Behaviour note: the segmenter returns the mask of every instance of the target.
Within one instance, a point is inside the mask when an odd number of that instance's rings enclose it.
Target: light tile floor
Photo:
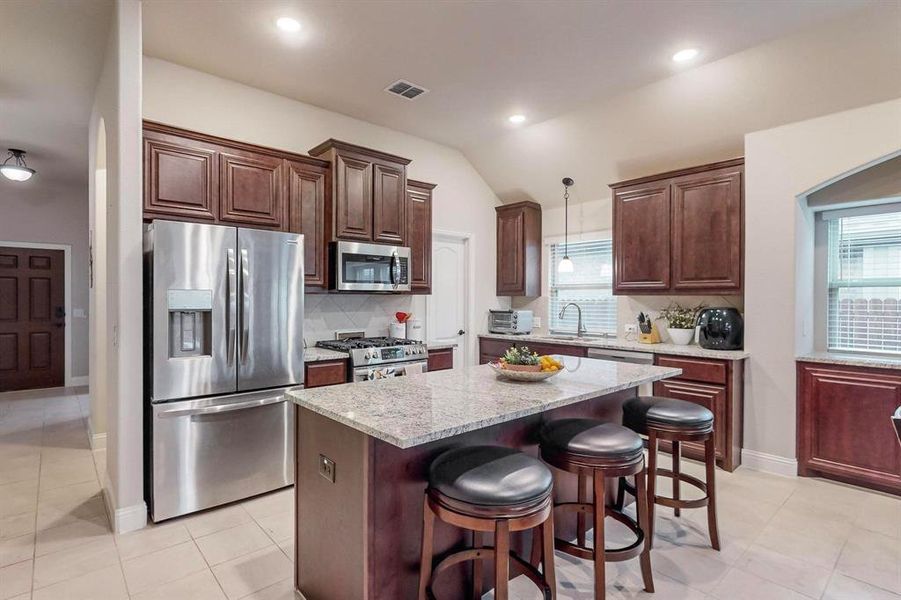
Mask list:
[[[101,497],[99,473],[104,472],[105,452],[90,452],[86,426],[88,399],[83,389],[0,394],[0,600],[208,600],[292,600],[293,522],[291,489],[118,536],[111,533]],[[657,594],[643,594],[637,561],[608,565],[608,599],[641,598],[675,600],[804,600],[901,600],[901,499],[814,479],[787,479],[742,469],[734,473],[717,472],[723,550],[716,553],[708,547],[704,510],[685,511],[677,520],[667,508],[658,511],[658,536],[652,556]],[[591,564],[558,553],[559,599],[586,600],[593,598]],[[513,598],[539,598],[522,576],[512,582]],[[612,520],[608,526],[610,546],[626,536]],[[700,474],[701,466],[687,461],[685,471]]]

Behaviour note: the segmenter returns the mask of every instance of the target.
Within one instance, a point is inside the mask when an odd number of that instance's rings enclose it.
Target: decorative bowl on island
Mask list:
[[[520,381],[541,381],[557,375],[562,369],[563,364],[552,356],[540,356],[536,353],[532,352],[525,346],[518,348],[514,346],[508,349],[502,358],[496,362],[489,363],[492,369],[501,376],[511,380]]]

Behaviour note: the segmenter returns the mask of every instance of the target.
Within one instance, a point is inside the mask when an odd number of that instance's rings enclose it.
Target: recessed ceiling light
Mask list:
[[[510,123],[516,124],[520,124],[526,121],[526,116],[522,114],[513,114],[515,115],[511,115],[508,119]]]
[[[695,48],[687,48],[677,52],[672,56],[672,60],[676,62],[685,62],[695,58],[699,55],[699,50]]]
[[[300,30],[301,26],[300,22],[295,19],[288,17],[280,17],[276,22],[277,27],[282,30],[288,32],[296,32]]]

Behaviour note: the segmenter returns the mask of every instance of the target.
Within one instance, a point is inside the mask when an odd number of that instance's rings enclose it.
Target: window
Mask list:
[[[550,244],[549,327],[552,332],[576,332],[578,311],[572,308],[568,309],[564,319],[559,318],[560,309],[569,302],[576,302],[582,309],[583,325],[589,333],[615,333],[617,326],[617,300],[612,294],[612,240],[599,240],[572,242],[568,244],[568,254],[575,266],[572,273],[558,273],[557,266],[564,254],[564,243]]]
[[[855,211],[834,211],[823,216],[827,226],[828,243],[827,268],[827,343],[829,351],[852,351],[901,354],[901,206],[894,205],[891,212],[887,212],[885,207],[875,207],[867,212]]]

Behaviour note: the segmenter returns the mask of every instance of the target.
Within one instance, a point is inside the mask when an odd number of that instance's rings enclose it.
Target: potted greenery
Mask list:
[[[667,333],[670,339],[674,344],[681,345],[686,345],[690,344],[693,338],[697,314],[703,308],[702,304],[692,309],[683,307],[677,303],[673,303],[660,312],[660,318],[667,320]]]

